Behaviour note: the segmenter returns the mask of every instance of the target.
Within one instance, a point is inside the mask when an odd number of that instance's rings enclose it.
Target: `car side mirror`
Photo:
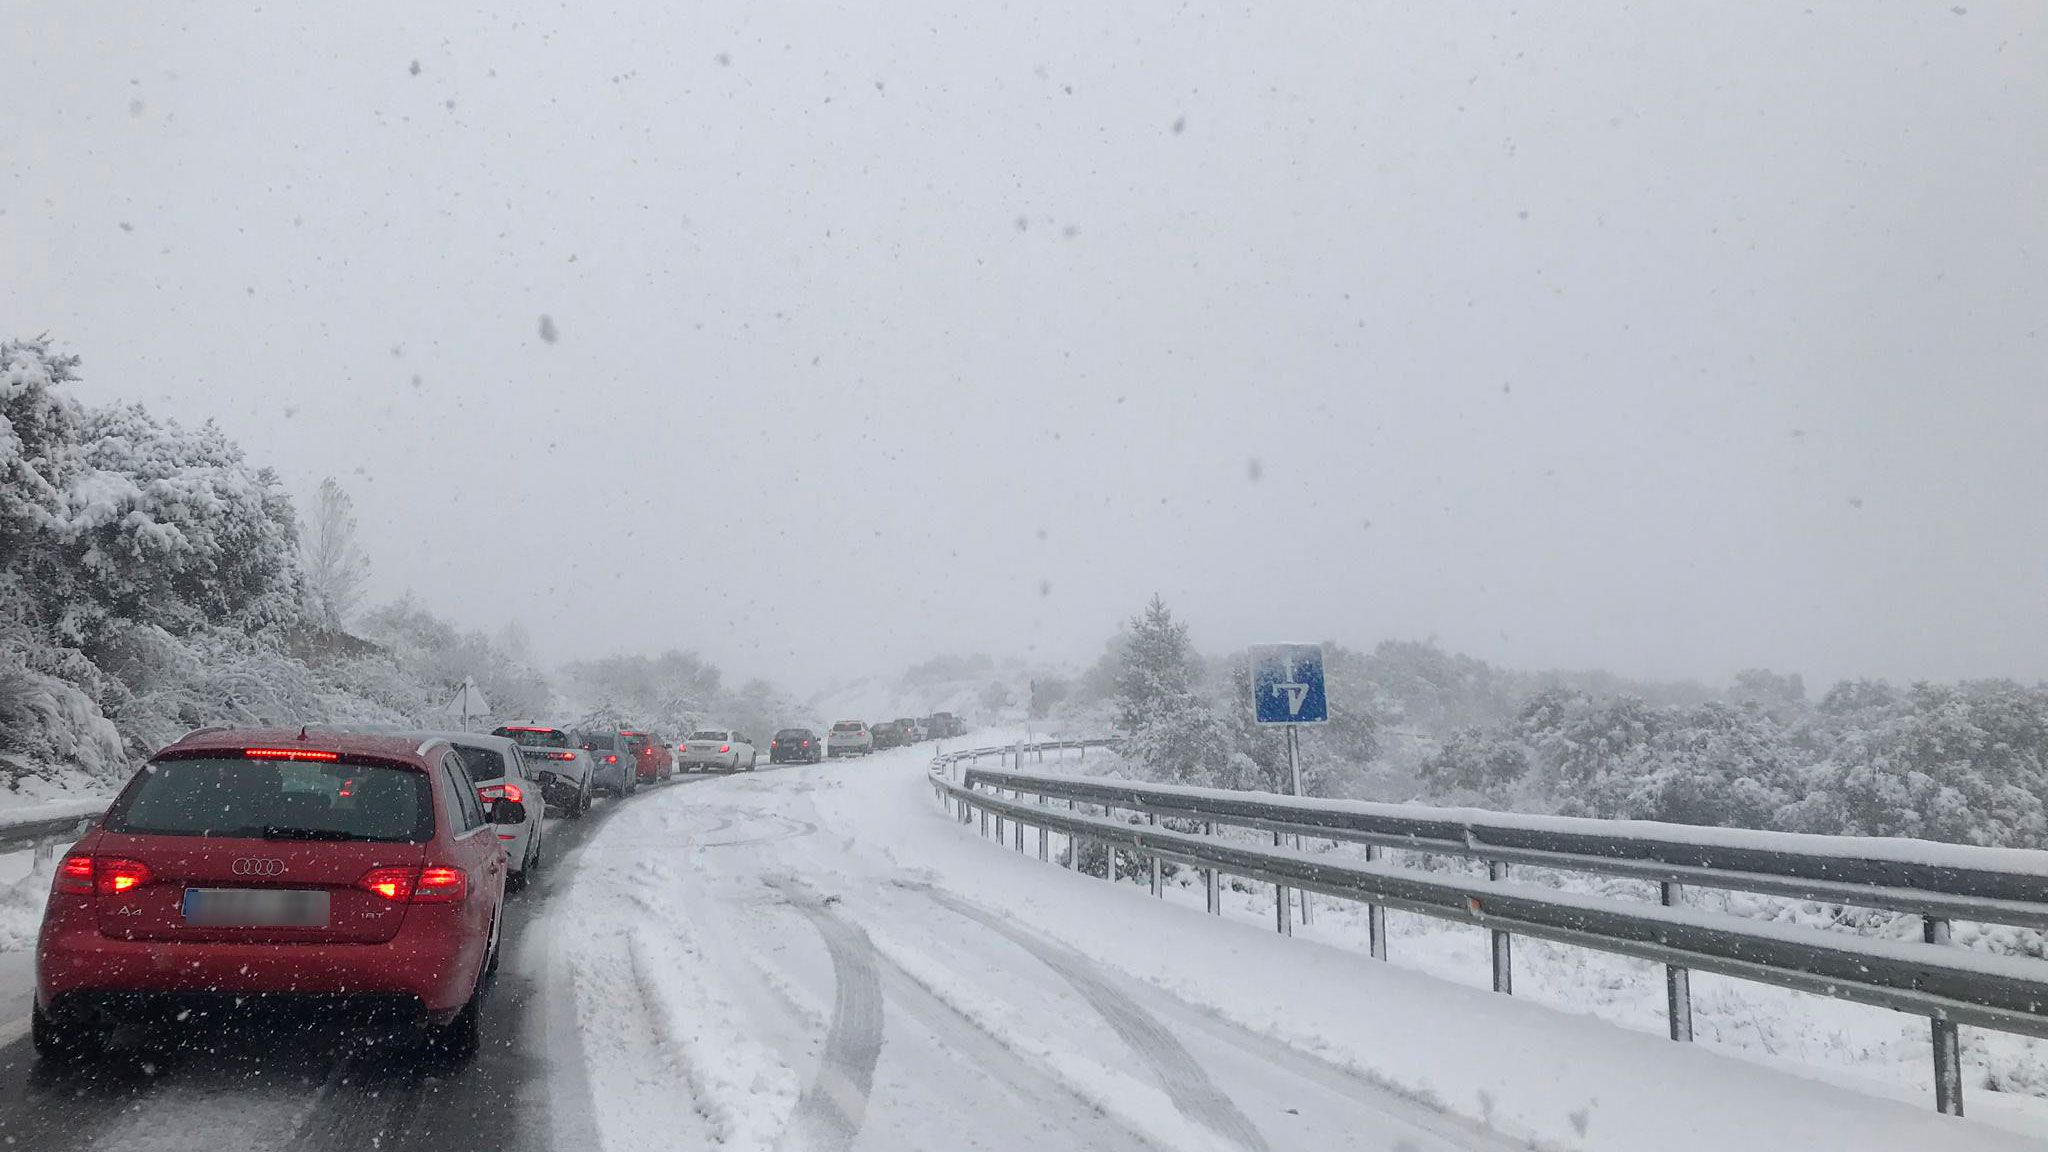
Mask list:
[[[491,823],[495,825],[522,825],[526,819],[526,811],[522,803],[506,799],[500,799],[493,802],[490,817]]]

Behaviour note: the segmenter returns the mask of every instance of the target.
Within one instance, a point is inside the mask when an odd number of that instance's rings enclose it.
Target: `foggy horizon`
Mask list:
[[[1084,667],[1156,591],[1209,654],[1269,640],[1424,640],[1504,666],[1720,683],[1747,666],[1835,679],[2048,678],[2048,422],[2039,301],[2047,299],[2048,67],[2030,8],[1678,7],[1643,13],[1170,13],[1080,5],[966,17],[940,5],[895,12],[453,14],[371,5],[379,20],[182,6],[0,13],[23,57],[0,80],[2,153],[0,318],[84,358],[79,397],[220,426],[304,504],[326,474],[355,498],[377,603],[409,591],[434,612],[488,632],[517,620],[547,661],[678,648],[804,694],[954,652]]]

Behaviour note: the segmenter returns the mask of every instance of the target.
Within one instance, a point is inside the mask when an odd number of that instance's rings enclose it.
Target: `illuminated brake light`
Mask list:
[[[153,874],[147,865],[137,860],[118,858],[96,858],[89,861],[94,877],[95,890],[103,896],[127,892],[147,884],[153,879]]]
[[[356,887],[393,903],[452,903],[461,901],[467,895],[467,877],[460,869],[435,865],[418,869],[406,867],[385,867],[372,869],[357,881]]]
[[[606,760],[606,764],[616,764],[619,758],[615,755],[607,755]]]
[[[293,760],[327,762],[336,762],[341,758],[337,752],[307,749],[248,748],[243,750],[245,758],[271,760]]]
[[[357,881],[357,887],[392,902],[403,903],[410,899],[416,882],[418,873],[416,869],[400,867],[374,868]]]
[[[479,797],[486,800],[508,800],[515,803],[523,803],[523,790],[513,784],[483,786],[478,789]]]
[[[467,895],[467,876],[460,870],[452,867],[436,865],[421,870],[412,898],[412,903],[446,903],[459,902]]]
[[[779,747],[779,740],[771,739],[771,749]]]
[[[808,739],[801,741],[801,747],[806,748],[810,747],[811,743]]]
[[[729,753],[732,747],[728,744],[721,745],[719,750],[721,754]]]

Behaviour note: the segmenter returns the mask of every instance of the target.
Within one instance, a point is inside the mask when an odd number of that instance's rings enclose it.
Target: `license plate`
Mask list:
[[[198,926],[243,927],[325,927],[329,922],[330,894],[323,890],[264,890],[187,888],[183,898],[182,911],[185,923]]]

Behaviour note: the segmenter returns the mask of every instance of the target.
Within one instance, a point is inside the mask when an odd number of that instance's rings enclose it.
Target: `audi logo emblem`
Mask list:
[[[232,862],[231,870],[234,875],[244,877],[277,877],[285,871],[285,860],[272,858],[237,858]]]

